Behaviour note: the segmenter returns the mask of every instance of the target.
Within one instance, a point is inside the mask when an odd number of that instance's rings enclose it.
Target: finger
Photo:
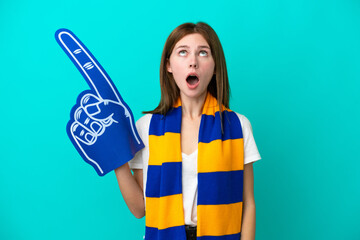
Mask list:
[[[87,131],[92,133],[95,136],[100,136],[105,130],[105,126],[103,126],[103,124],[95,120],[88,116],[88,115],[82,107],[78,107],[80,108],[77,108],[74,114],[74,120],[80,125]]]
[[[106,126],[108,126],[107,121],[111,120],[114,114],[119,115],[125,115],[125,113],[124,109],[120,103],[119,105],[116,101],[98,99],[95,95],[91,94],[85,94],[81,99],[80,103],[82,108],[83,108],[88,115],[89,116],[95,120],[100,121]]]
[[[96,137],[90,135],[92,134],[85,131],[77,122],[73,122],[69,121],[67,125],[67,131],[70,138],[75,147],[85,161],[94,166],[95,170],[99,173],[98,174],[102,176],[104,173],[102,169],[99,164],[88,156],[87,150],[90,149],[85,145],[89,145],[89,146],[93,145],[96,141]]]
[[[78,69],[85,79],[92,90],[94,90],[99,97],[103,99],[110,99],[114,101],[121,102],[119,95],[115,86],[105,71],[100,64],[82,42],[70,31],[66,29],[59,29],[55,34],[56,39],[59,44]]]
[[[95,95],[91,94],[88,93],[83,96],[80,101],[81,107],[91,116],[100,112],[101,111],[99,107],[98,106],[101,101],[101,99],[97,98]]]
[[[75,140],[79,141],[87,145],[91,145],[95,143],[97,138],[97,136],[93,133],[89,131],[85,128],[79,123],[77,122],[73,122],[70,128],[70,131],[73,137],[76,138]]]

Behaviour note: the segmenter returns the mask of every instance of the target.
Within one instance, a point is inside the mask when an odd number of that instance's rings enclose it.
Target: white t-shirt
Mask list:
[[[197,226],[197,190],[198,186],[197,179],[197,150],[189,155],[182,153],[182,186],[185,225]],[[145,203],[146,205],[146,200],[145,196],[149,153],[149,138],[148,140],[150,121],[153,114],[146,114],[135,123],[139,134],[145,146],[142,150],[138,151],[134,157],[129,163],[130,169],[143,169],[143,186]],[[243,115],[236,113],[241,123],[243,133],[244,147],[244,165],[261,159],[260,155],[253,136],[251,124],[247,118]]]

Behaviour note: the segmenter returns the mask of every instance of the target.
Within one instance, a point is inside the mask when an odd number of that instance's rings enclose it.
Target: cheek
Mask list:
[[[185,71],[183,66],[181,64],[177,63],[173,63],[172,66],[172,70],[174,78],[176,76],[180,77],[183,76]]]
[[[213,75],[214,73],[215,68],[215,64],[213,62],[210,62],[206,63],[206,66],[207,72],[209,75]]]
[[[172,75],[175,82],[179,87],[179,83],[180,85],[182,81],[180,80],[182,79],[181,68],[178,68],[180,67],[175,65],[177,64],[173,64],[172,67]]]
[[[172,67],[178,71],[182,71],[180,70],[184,68],[184,63],[182,61],[176,60],[178,61],[173,61],[172,63]]]
[[[216,65],[212,62],[208,62],[207,64],[206,62],[206,72],[205,77],[207,86],[209,84],[214,74],[215,66]]]

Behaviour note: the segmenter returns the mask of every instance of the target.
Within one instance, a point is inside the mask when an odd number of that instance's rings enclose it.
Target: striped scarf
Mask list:
[[[198,190],[197,213],[197,240],[239,240],[241,236],[243,181],[244,158],[243,153],[243,135],[240,121],[235,112],[223,107],[223,132],[222,134],[219,106],[216,99],[208,92],[202,112],[198,143]],[[182,111],[180,98],[175,105],[165,116],[158,114],[153,114],[150,124],[149,135],[149,160],[146,189],[146,223],[145,240],[186,240],[186,235],[184,221],[182,183],[181,127]]]

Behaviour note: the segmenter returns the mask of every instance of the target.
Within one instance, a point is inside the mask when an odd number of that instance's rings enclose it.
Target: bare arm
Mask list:
[[[133,176],[129,167],[128,162],[120,167],[114,170],[115,172],[119,187],[123,197],[129,209],[133,215],[137,218],[141,218],[145,216],[145,206],[143,194],[143,169],[134,169],[134,174]]]
[[[256,216],[256,212],[254,196],[254,185],[253,164],[249,163],[244,165],[244,178],[243,201],[243,207],[242,224],[241,239],[244,240],[255,240],[255,234]]]

